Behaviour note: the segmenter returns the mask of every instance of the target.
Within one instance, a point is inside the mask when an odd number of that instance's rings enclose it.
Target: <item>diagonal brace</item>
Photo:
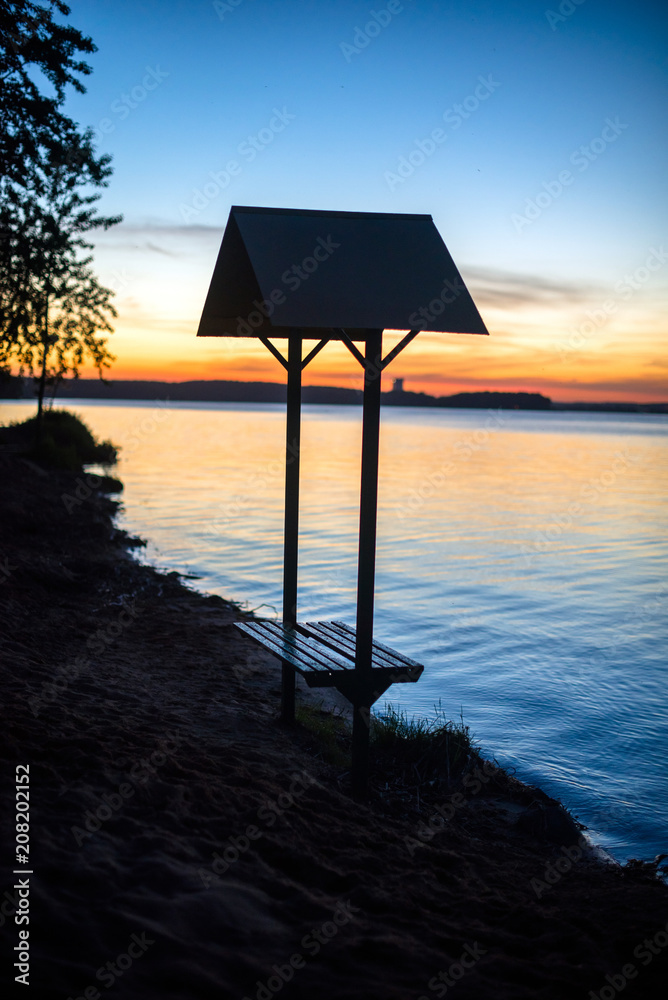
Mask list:
[[[340,335],[343,342],[350,352],[356,359],[360,363],[362,367],[366,366],[365,358],[348,335],[344,329],[338,329],[336,332]]]
[[[388,354],[385,358],[379,361],[370,363],[362,354],[343,328],[336,331],[350,352],[364,368],[368,368],[370,364],[378,371],[383,371],[398,355],[418,334],[420,330],[411,330],[404,337]]]
[[[312,349],[306,357],[302,360],[301,365],[302,370],[306,367],[315,356],[325,347],[328,342],[328,339],[323,339]]]
[[[411,330],[388,354],[382,361],[380,365],[381,370],[388,366],[409,343],[417,336],[420,331],[418,330]]]
[[[258,335],[259,339],[263,344],[282,365],[287,371],[288,367],[288,362],[270,340],[266,337],[260,334]]]
[[[259,335],[259,339],[263,344],[287,371],[288,367],[288,362],[269,339],[263,335]],[[300,361],[302,371],[310,362],[328,343],[328,339],[323,339],[314,347],[304,359]]]

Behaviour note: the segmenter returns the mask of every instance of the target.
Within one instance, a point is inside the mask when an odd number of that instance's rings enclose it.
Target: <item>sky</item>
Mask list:
[[[542,392],[556,400],[667,400],[667,362],[665,349],[668,263],[667,13],[663,2],[488,0],[390,0],[386,2],[291,0],[159,0],[73,0],[69,21],[97,44],[85,95],[69,94],[65,111],[95,131],[97,150],[112,155],[114,174],[99,203],[101,213],[123,215],[123,223],[95,237],[95,265],[101,282],[115,289],[118,317],[108,345],[117,358],[111,378],[283,380],[283,371],[263,346],[250,339],[195,339],[198,323],[231,205],[431,214],[489,330],[490,337],[422,333],[395,361],[384,378],[403,377],[405,389],[443,394],[482,389]],[[361,369],[341,344],[329,344],[304,373],[306,384],[359,386]],[[384,336],[389,347],[401,338],[391,331]]]

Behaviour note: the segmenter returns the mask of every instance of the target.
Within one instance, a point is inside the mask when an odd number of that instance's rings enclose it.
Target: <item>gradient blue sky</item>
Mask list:
[[[235,3],[76,0],[69,20],[98,44],[85,95],[70,95],[66,110],[98,133],[98,150],[113,154],[114,175],[100,205],[104,212],[124,214],[124,223],[96,241],[99,277],[118,288],[115,377],[281,378],[274,361],[250,342],[194,341],[197,323],[231,204],[431,214],[488,324],[490,339],[421,336],[394,367],[410,388],[447,393],[464,387],[536,389],[558,398],[666,398],[666,282],[668,145],[666,123],[668,14],[663,3],[581,2],[435,2],[420,0],[386,3],[242,0]],[[341,348],[330,346],[309,371],[310,381],[346,384],[359,375]],[[399,164],[438,128],[443,139],[408,178],[395,181]],[[388,23],[355,52],[356,30],[379,20]],[[240,171],[219,191],[210,178],[233,160]],[[267,132],[277,109],[292,117],[279,133]],[[244,143],[258,134],[266,140],[252,160]],[[534,219],[522,222],[528,203],[542,192]],[[455,105],[466,105],[468,118],[459,117]],[[558,189],[565,170],[571,180]]]

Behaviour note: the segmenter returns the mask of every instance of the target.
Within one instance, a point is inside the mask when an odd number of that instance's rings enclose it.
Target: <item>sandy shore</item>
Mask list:
[[[349,798],[345,760],[329,762],[318,739],[306,729],[286,730],[278,723],[279,665],[231,628],[240,613],[234,605],[186,589],[174,574],[160,574],[129,557],[126,539],[112,525],[115,504],[96,488],[77,490],[76,476],[44,471],[0,453],[0,654],[2,658],[4,891],[0,920],[9,943],[3,953],[2,978],[12,982],[19,931],[27,931],[30,991],[25,996],[63,998],[236,998],[305,997],[405,1000],[422,997],[503,998],[644,997],[663,996],[668,965],[668,889],[645,868],[605,864],[584,847],[580,832],[550,799],[505,777],[490,763],[449,787],[423,788],[419,801],[401,781],[376,770],[370,803],[356,806]],[[30,776],[30,876],[14,876],[16,774]],[[15,923],[15,908],[29,916],[29,922]],[[11,887],[23,881],[30,894]]]

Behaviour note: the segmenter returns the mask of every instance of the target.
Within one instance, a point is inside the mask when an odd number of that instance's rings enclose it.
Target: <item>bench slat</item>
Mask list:
[[[339,623],[319,621],[315,622],[298,623],[298,628],[312,635],[321,641],[354,660],[356,640],[354,630],[344,630],[337,626]],[[374,640],[373,644],[372,665],[375,668],[381,667],[392,668],[417,665],[413,661],[394,651],[390,652],[388,647],[384,647]]]
[[[417,681],[423,670],[423,666],[374,640],[371,674],[359,679],[354,666],[355,648],[355,629],[341,622],[321,622],[298,624],[296,628],[279,622],[266,620],[234,623],[238,628],[269,651],[301,673],[309,686],[335,686],[352,701],[359,685],[369,685],[368,693],[375,701],[393,682]]]
[[[320,641],[342,653],[354,662],[356,653],[356,642],[354,637],[333,627],[329,622],[307,622],[301,627]],[[372,663],[373,667],[392,666],[397,665],[383,655],[378,656],[378,651],[374,649],[372,655]]]
[[[343,670],[347,671],[353,669],[352,664],[332,654],[329,649],[306,637],[278,623],[270,622],[252,622],[239,625],[247,634],[268,646],[271,644],[271,651],[286,659],[302,672],[306,670],[327,673]]]
[[[252,622],[240,627],[255,639],[281,657],[289,660],[300,670],[304,670],[328,672],[328,668],[320,662],[313,663],[311,657],[307,657],[289,634],[285,634],[280,630],[276,630],[265,628],[268,623],[260,622]]]
[[[373,645],[387,654],[398,659],[402,665],[417,667],[424,667],[424,665],[400,653],[394,649],[374,639]],[[339,621],[333,621],[331,624],[338,627],[354,637],[356,633],[354,627]]]
[[[318,668],[313,666],[312,662],[299,655],[298,651],[294,647],[290,647],[281,639],[274,638],[261,630],[253,628],[251,623],[236,623],[236,627],[243,631],[269,651],[281,659],[285,660],[301,673],[314,675],[321,674],[326,675],[331,673],[324,668]]]
[[[308,651],[309,655],[313,657],[317,669],[323,668],[328,670],[351,669],[352,665],[346,660],[330,652],[330,650],[312,638],[306,637],[297,631],[280,623],[268,621],[261,623],[265,630],[281,639],[287,638],[303,656]],[[302,649],[306,646],[307,650]]]
[[[340,641],[338,637],[330,635],[327,630],[322,626],[327,623],[319,622],[299,622],[297,625],[298,630],[306,637],[314,638],[331,648],[352,661],[354,661],[355,651],[355,643],[350,641],[349,637],[345,636]]]

